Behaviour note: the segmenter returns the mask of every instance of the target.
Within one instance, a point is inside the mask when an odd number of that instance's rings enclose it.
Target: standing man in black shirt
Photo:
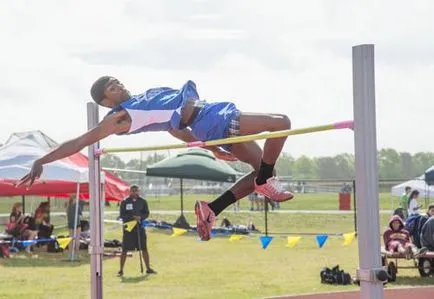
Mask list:
[[[130,196],[122,201],[120,207],[120,217],[124,223],[135,220],[137,223],[131,231],[126,230],[125,225],[123,229],[122,253],[120,261],[120,270],[118,273],[119,277],[123,276],[123,271],[128,251],[141,250],[146,267],[146,274],[157,274],[150,266],[148,250],[147,249],[146,234],[145,230],[142,226],[142,221],[146,219],[149,215],[149,209],[146,200],[139,196],[139,191],[138,186],[134,185],[130,187]]]

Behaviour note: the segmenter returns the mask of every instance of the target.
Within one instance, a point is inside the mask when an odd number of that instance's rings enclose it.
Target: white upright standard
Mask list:
[[[381,266],[380,241],[378,186],[376,127],[375,88],[374,45],[359,45],[352,48],[353,69],[354,127],[356,184],[358,238],[359,250],[359,262],[358,277],[361,283],[360,299],[382,299],[384,295],[383,284],[380,278],[384,273]]]
[[[91,257],[91,299],[102,299],[103,297],[102,277],[103,245],[103,224],[101,215],[103,211],[101,183],[101,168],[99,156],[94,155],[99,147],[99,142],[88,146],[89,175],[90,207],[90,228],[91,234],[89,250]],[[88,125],[89,130],[97,126],[98,125],[99,117],[98,106],[94,103],[91,102],[87,103]]]

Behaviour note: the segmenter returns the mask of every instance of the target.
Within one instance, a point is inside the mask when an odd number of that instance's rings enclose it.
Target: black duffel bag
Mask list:
[[[321,281],[321,283],[332,284],[343,285],[347,285],[352,283],[352,280],[350,274],[343,271],[345,270],[339,270],[339,264],[331,269],[327,267],[323,268],[320,273]]]

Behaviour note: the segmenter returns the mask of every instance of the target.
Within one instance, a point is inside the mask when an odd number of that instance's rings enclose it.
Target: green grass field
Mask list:
[[[320,284],[319,273],[322,267],[338,265],[353,275],[358,264],[357,240],[347,247],[342,247],[343,237],[330,237],[323,248],[319,249],[313,236],[304,236],[296,248],[286,248],[286,235],[277,235],[266,250],[262,249],[258,235],[231,242],[226,237],[217,237],[208,242],[199,242],[196,235],[186,235],[178,237],[170,237],[170,232],[155,229],[148,232],[148,243],[153,267],[159,272],[156,276],[141,276],[137,254],[127,260],[124,280],[116,277],[119,265],[118,258],[105,259],[103,267],[104,273],[104,298],[258,298],[286,294],[338,291],[357,288],[357,286],[329,286]],[[90,268],[88,256],[85,252],[80,263],[71,263],[66,261],[66,253],[58,254],[38,253],[38,258],[29,258],[22,254],[10,259],[0,261],[0,279],[4,287],[0,288],[0,298],[14,298],[18,296],[36,298],[88,298],[90,290],[89,283]],[[270,213],[269,218],[270,231],[279,232],[351,232],[353,228],[352,215],[306,215]],[[387,287],[434,284],[434,278],[420,279],[417,269],[400,270],[397,282]],[[262,232],[264,228],[262,213],[229,213],[223,213],[235,224],[252,220]],[[105,224],[105,239],[121,239],[120,227],[115,224]],[[151,214],[151,218],[173,222],[177,216],[171,215]],[[381,231],[387,223],[389,215],[381,215]],[[187,220],[194,225],[193,214],[187,214]],[[61,223],[64,218],[56,216],[55,223]],[[61,228],[57,233],[63,233]]]
[[[295,199],[281,204],[281,209],[296,210],[339,210],[339,205],[338,194],[332,193],[300,193],[295,195]],[[155,210],[176,210],[180,209],[180,196],[168,196],[166,197],[148,197],[147,199],[150,206]],[[196,200],[213,200],[217,195],[186,195],[184,198],[184,209],[188,210],[192,210]],[[398,207],[398,198],[390,196],[390,193],[380,193],[380,209],[390,209]],[[249,202],[246,197],[240,201],[240,209],[249,209]],[[353,203],[351,201],[351,207],[353,207]]]
[[[281,204],[281,209],[300,210],[335,210],[339,209],[338,193],[299,193],[293,200]],[[172,196],[168,196],[156,197],[152,196],[146,197],[150,207],[153,210],[180,210],[180,195],[174,195]],[[380,209],[391,210],[399,206],[399,201],[397,197],[392,197],[390,193],[380,193]],[[192,210],[196,200],[213,200],[217,195],[200,195],[202,194],[194,195],[189,194],[184,196],[184,210]],[[0,213],[9,213],[14,202],[21,201],[21,197],[17,197],[13,198],[4,198],[0,199]],[[31,197],[26,200],[26,208],[34,210],[41,201],[45,201],[45,198]],[[249,209],[249,202],[246,197],[240,201],[240,209]],[[51,210],[56,211],[64,211],[64,207],[59,203]],[[111,206],[106,208],[108,210],[118,210],[116,203],[112,203]],[[351,202],[351,206],[353,207],[353,202]],[[63,200],[57,200],[61,202]]]

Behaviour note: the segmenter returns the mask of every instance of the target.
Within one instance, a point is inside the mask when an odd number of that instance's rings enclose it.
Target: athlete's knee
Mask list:
[[[291,122],[288,116],[283,114],[273,114],[272,117],[271,121],[269,123],[270,128],[268,129],[271,131],[283,130],[287,130],[291,129]]]
[[[291,129],[291,122],[288,116],[287,115],[279,114],[278,115],[279,121],[279,125],[281,128],[281,130],[287,130]]]

